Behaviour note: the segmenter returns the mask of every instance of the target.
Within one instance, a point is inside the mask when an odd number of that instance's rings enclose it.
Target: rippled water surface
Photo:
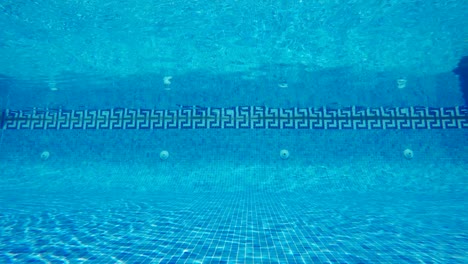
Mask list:
[[[429,197],[403,194],[335,195],[252,193],[230,194],[161,195],[134,197],[107,197],[49,195],[25,196],[3,194],[0,199],[0,262],[5,263],[30,261],[37,263],[85,262],[104,263],[204,263],[466,263],[468,259],[464,253],[468,249],[466,202],[460,197]]]

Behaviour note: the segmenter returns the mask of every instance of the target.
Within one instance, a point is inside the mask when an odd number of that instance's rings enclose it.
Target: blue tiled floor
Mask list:
[[[465,253],[468,247],[466,203],[462,197],[423,196],[398,194],[334,195],[255,193],[221,194],[199,194],[191,196],[161,195],[124,198],[120,197],[64,197],[48,195],[34,196],[4,194],[0,196],[0,263],[20,262],[45,263],[77,262],[114,263],[121,261],[127,263],[457,263],[468,263]]]

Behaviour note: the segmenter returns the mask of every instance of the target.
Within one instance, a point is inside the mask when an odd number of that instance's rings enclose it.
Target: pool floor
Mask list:
[[[311,193],[268,193],[246,192],[242,193],[203,193],[188,195],[145,194],[126,197],[103,195],[63,196],[59,194],[17,194],[5,193],[0,195],[0,263],[78,263],[82,262],[105,263],[468,263],[466,253],[468,246],[466,203],[464,197],[397,194],[352,194],[318,195]]]

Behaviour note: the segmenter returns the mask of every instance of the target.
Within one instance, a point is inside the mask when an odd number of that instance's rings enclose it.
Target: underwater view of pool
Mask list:
[[[468,24],[464,18],[468,10],[464,1],[343,1],[275,0],[267,1],[95,0],[40,1],[8,0],[0,2],[0,205],[0,263],[402,263],[468,263],[468,89]]]

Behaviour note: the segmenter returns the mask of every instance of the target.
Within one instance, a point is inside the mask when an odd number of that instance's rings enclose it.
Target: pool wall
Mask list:
[[[80,192],[232,192],[248,190],[263,190],[275,192],[293,192],[384,191],[447,192],[466,191],[468,150],[465,143],[468,133],[459,122],[454,129],[433,129],[410,122],[406,129],[383,130],[377,126],[373,130],[333,129],[212,129],[102,130],[42,130],[40,126],[34,130],[2,129],[1,156],[2,178],[0,182],[2,190],[48,192],[72,191]],[[113,109],[120,107],[127,109],[158,109],[178,112],[181,105],[209,107],[252,106],[287,109],[292,107],[337,110],[352,106],[357,109],[370,107],[388,109],[397,106],[407,109],[429,109],[434,106],[444,116],[444,111],[462,103],[456,76],[449,72],[438,75],[408,77],[407,88],[397,89],[397,73],[366,73],[364,78],[352,73],[348,68],[311,73],[273,68],[268,76],[297,76],[289,80],[287,88],[278,87],[282,77],[246,80],[240,75],[219,76],[200,74],[173,77],[170,89],[163,83],[163,75],[146,76],[109,79],[103,84],[85,81],[56,83],[58,90],[52,92],[47,82],[32,88],[22,81],[3,77],[0,87],[2,109],[31,114],[34,110],[56,112],[58,108],[81,112],[85,111]],[[286,148],[291,154],[289,160],[281,160],[279,152]],[[414,151],[414,158],[408,161],[402,153],[406,148]],[[164,162],[158,156],[162,150],[167,150],[171,156]],[[44,162],[39,156],[45,151],[50,152],[50,158]]]
[[[26,191],[123,192],[229,192],[252,190],[260,190],[276,192],[290,192],[305,191],[309,192],[370,191],[456,192],[467,191],[467,181],[466,177],[468,154],[466,143],[467,133],[466,129],[443,130],[219,130],[207,130],[4,130],[0,165],[2,170],[1,189],[6,190]],[[284,160],[279,157],[281,149],[287,149],[290,153],[289,159]],[[415,152],[411,160],[405,158],[403,152],[406,148]],[[159,153],[166,149],[170,154],[168,160],[160,160]],[[41,154],[44,150],[50,153],[49,160],[41,160]]]

